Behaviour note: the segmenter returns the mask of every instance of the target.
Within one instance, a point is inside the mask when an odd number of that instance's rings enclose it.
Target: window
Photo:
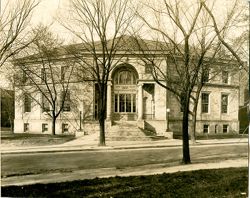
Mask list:
[[[23,71],[22,82],[22,83],[26,83],[28,79],[27,75],[27,71]]]
[[[222,71],[222,83],[228,84],[228,79],[229,75],[228,71]]]
[[[66,72],[66,66],[62,66],[61,69],[61,80],[64,81],[65,80]]]
[[[223,113],[227,113],[228,111],[228,95],[224,94],[222,94],[221,97],[221,112]]]
[[[31,112],[31,99],[30,94],[25,94],[24,97],[24,112]]]
[[[61,99],[62,103],[64,99],[63,110],[65,112],[69,112],[70,110],[70,93],[68,89],[67,93],[63,92],[62,91]]]
[[[216,123],[215,128],[215,135],[217,133],[218,129],[218,125]]]
[[[202,113],[208,113],[209,109],[209,93],[202,93],[201,98],[202,98],[202,102],[201,100],[202,104],[201,103],[202,106]]]
[[[136,79],[134,73],[128,70],[122,70],[115,76],[114,83],[116,84],[129,85],[136,84]]]
[[[42,96],[42,112],[49,112],[50,110],[50,104],[46,97],[43,95]]]
[[[24,123],[24,132],[28,132],[29,130],[29,123]]]
[[[45,81],[46,77],[45,68],[41,68],[41,80],[44,81]]]
[[[203,133],[205,134],[209,133],[209,125],[208,124],[204,124],[203,127]]]
[[[145,73],[151,73],[151,72],[153,65],[151,64],[145,64]]]
[[[62,133],[70,132],[69,131],[69,125],[64,123],[62,125]]]
[[[223,133],[228,133],[228,126],[229,125],[225,124],[223,126]]]
[[[46,123],[42,123],[42,132],[47,132],[48,130],[48,124]]]
[[[209,80],[209,71],[210,70],[206,69],[203,74],[203,82],[208,82]]]
[[[132,113],[136,111],[136,95],[134,94],[115,94],[115,112],[128,112]]]

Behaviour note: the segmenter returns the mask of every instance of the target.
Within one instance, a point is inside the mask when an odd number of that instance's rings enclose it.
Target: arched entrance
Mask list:
[[[132,66],[128,64],[124,64],[118,68],[113,72],[112,79],[113,88],[112,97],[113,120],[136,120],[137,118],[137,87],[137,83],[138,75],[136,71]]]

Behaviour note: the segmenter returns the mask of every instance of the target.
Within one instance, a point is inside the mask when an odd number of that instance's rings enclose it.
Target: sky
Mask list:
[[[72,34],[59,24],[57,20],[59,16],[60,20],[64,21],[63,17],[67,17],[67,9],[69,9],[69,5],[71,0],[40,0],[39,4],[34,11],[31,19],[29,25],[33,27],[41,23],[45,25],[50,25],[50,30],[65,40],[65,43],[70,43],[74,37],[73,38]],[[221,14],[225,12],[227,6],[230,5],[231,0],[217,0],[218,4],[216,7],[216,11],[219,17]],[[6,3],[14,3],[14,4],[20,0],[0,0],[1,4],[1,10],[5,7]],[[248,6],[247,4],[247,0],[242,0],[243,4],[245,2],[246,6]],[[154,0],[154,2],[157,6],[159,0]],[[143,2],[145,3],[149,0],[139,0]],[[7,83],[1,83],[0,81],[0,86]],[[0,78],[4,78],[2,77],[1,76],[1,72],[0,74]],[[153,2],[153,0],[152,0],[149,2]],[[137,1],[133,1],[136,2],[137,4]]]

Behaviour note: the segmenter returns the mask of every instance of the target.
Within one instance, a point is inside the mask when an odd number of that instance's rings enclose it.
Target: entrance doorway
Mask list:
[[[137,118],[137,87],[136,83],[138,78],[137,73],[133,67],[129,65],[122,65],[124,66],[120,67],[114,72],[113,77],[113,92],[112,96],[113,100],[113,116],[112,116],[114,120],[136,120]]]

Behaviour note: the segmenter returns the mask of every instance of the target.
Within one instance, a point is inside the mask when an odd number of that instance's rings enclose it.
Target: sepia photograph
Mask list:
[[[249,138],[250,109],[249,105],[250,15],[250,0],[84,0],[0,0],[0,104],[1,164],[1,197],[105,197],[109,198],[122,197],[152,198],[157,197],[181,198],[226,197],[249,197],[249,153],[250,149]]]

